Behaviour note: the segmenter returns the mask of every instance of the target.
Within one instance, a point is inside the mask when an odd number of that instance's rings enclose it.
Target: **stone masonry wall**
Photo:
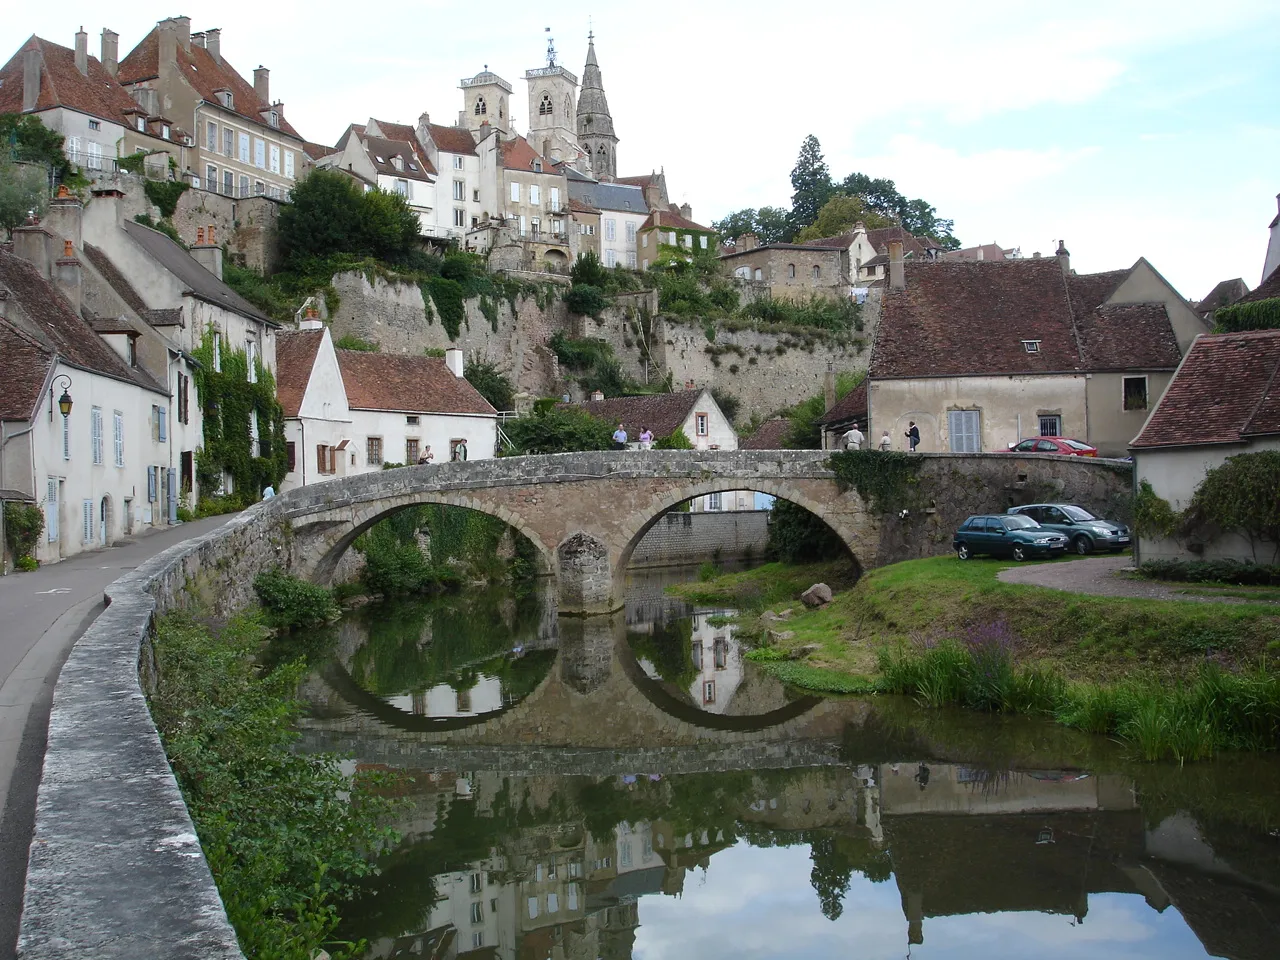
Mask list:
[[[722,512],[671,512],[659,519],[645,534],[632,553],[630,567],[668,566],[763,556],[768,542],[768,511],[726,511]]]

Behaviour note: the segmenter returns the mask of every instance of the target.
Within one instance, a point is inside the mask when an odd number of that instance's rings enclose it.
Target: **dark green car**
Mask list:
[[[1067,538],[1056,531],[1046,529],[1029,517],[1009,515],[970,516],[953,535],[953,546],[959,559],[967,560],[976,555],[1007,556],[1019,561],[1034,557],[1050,557],[1064,555],[1067,545]]]
[[[1072,551],[1084,555],[1097,550],[1123,550],[1131,546],[1131,532],[1127,526],[1098,518],[1089,511],[1077,505],[1061,503],[1051,504],[1046,503],[1020,506],[1009,509],[1007,514],[1026,517],[1034,520],[1044,527],[1064,535],[1070,543]]]

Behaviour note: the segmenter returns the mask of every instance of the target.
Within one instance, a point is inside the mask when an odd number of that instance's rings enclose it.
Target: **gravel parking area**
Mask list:
[[[1252,601],[1234,597],[1215,597],[1182,592],[1189,586],[1148,580],[1126,576],[1125,572],[1133,569],[1132,557],[1126,554],[1111,556],[1090,557],[1064,562],[1018,566],[1000,571],[997,578],[1003,582],[1033,585],[1062,591],[1107,596],[1217,603],[1276,603],[1268,600]]]

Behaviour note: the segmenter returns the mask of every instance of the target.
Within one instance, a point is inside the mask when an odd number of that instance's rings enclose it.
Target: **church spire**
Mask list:
[[[618,139],[615,134],[594,46],[594,31],[589,33],[589,44],[577,108],[577,125],[579,142],[584,150],[590,154],[592,172],[599,179],[613,180],[616,176],[616,145]]]

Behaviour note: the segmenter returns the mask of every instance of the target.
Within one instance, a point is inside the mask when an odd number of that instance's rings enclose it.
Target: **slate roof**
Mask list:
[[[656,225],[658,229],[666,228],[713,233],[712,229],[697,223],[683,216],[678,212],[669,210],[660,212],[660,223]],[[655,228],[655,214],[651,213],[640,229],[645,230]]]
[[[641,188],[613,183],[568,180],[568,187],[571,198],[576,199],[602,210],[648,214],[649,208],[644,197],[644,192]]]
[[[1240,442],[1252,436],[1280,434],[1280,329],[1200,336],[1194,342],[1169,386],[1131,447],[1142,448]]]
[[[323,336],[324,330],[282,330],[276,334],[276,374],[277,396],[286,417],[297,417]]]
[[[125,112],[144,113],[122,85],[108,74],[96,57],[88,56],[88,76],[82,75],[76,67],[74,49],[62,46],[32,35],[0,71],[0,113],[22,113],[24,93],[24,51],[38,48],[42,54],[40,93],[36,105],[36,111],[62,107],[118,124],[134,126]]]
[[[1129,271],[1064,277],[1057,257],[999,261],[906,261],[904,290],[886,289],[870,370],[875,379],[952,376],[1069,373],[1089,371],[1175,369],[1180,356],[1166,309],[1161,303],[1105,304]],[[1028,352],[1023,341],[1038,341],[1037,352]]]
[[[393,140],[374,137],[365,137],[363,143],[369,159],[379,174],[402,179],[411,179],[431,183],[431,175],[436,173],[434,168],[413,143],[407,141]],[[396,157],[400,158],[403,167],[397,168],[393,162]]]
[[[611,427],[621,422],[633,441],[646,426],[654,433],[655,439],[667,436],[682,426],[694,410],[700,398],[707,394],[703,407],[715,404],[709,393],[702,388],[665,394],[612,398],[575,404],[558,404],[560,408],[581,409],[608,422]]]
[[[124,221],[121,225],[125,231],[149,256],[181,281],[185,290],[198,298],[276,327],[280,326],[198,263],[179,245],[162,233],[131,221]]]
[[[779,417],[764,421],[752,435],[739,443],[739,449],[770,450],[787,449],[786,441],[791,429],[791,423],[788,419]]]
[[[216,92],[222,89],[230,90],[233,98],[231,112],[264,126],[268,125],[263,115],[273,107],[259,99],[252,84],[246,81],[223,56],[220,64],[207,49],[192,42],[189,52],[178,42],[176,57],[180,73],[201,98],[210,103],[220,104]],[[159,28],[155,27],[143,39],[119,64],[118,79],[124,85],[159,77]],[[277,129],[282,133],[299,140],[303,139],[287,120],[281,110]]]
[[[497,412],[466,379],[454,377],[443,359],[420,356],[398,355],[337,349],[336,353],[350,408],[357,409],[467,415],[494,416]]]
[[[1238,299],[1236,303],[1250,302],[1267,299],[1280,298],[1280,267],[1277,267],[1256,289]]]
[[[855,419],[865,420],[868,410],[868,386],[867,381],[864,377],[864,381],[838,401],[816,421],[820,424],[836,424]]]
[[[476,155],[475,141],[470,131],[464,128],[433,124],[429,124],[428,127],[431,138],[440,151],[466,155]]]
[[[70,304],[33,264],[5,250],[0,250],[0,287],[7,288],[20,307],[26,323],[14,322],[14,327],[39,346],[24,345],[10,337],[17,356],[10,356],[7,349],[0,357],[0,383],[4,384],[0,406],[7,411],[10,406],[8,394],[15,394],[19,400],[13,406],[18,407],[42,389],[54,353],[67,364],[163,394],[168,392],[143,370],[131,367],[93,330],[89,322],[73,310]],[[20,418],[29,417],[31,408],[29,403]]]

